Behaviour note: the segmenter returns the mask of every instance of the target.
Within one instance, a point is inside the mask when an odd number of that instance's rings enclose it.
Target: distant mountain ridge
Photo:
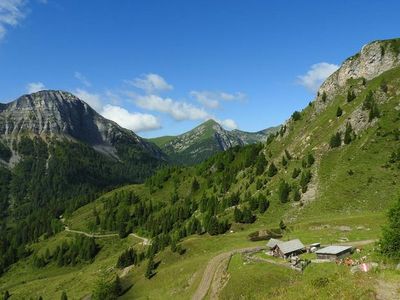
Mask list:
[[[54,138],[66,138],[67,140],[83,142],[91,146],[96,150],[113,158],[118,158],[117,149],[118,145],[125,144],[130,144],[139,150],[157,158],[162,158],[162,152],[157,147],[141,138],[131,131],[123,128],[114,122],[104,118],[93,109],[89,105],[72,94],[67,92],[46,90],[31,94],[22,96],[14,101],[0,106],[0,140],[11,146],[11,142],[17,138],[22,134],[34,136],[40,136],[45,139]]]
[[[173,163],[192,164],[198,163],[208,158],[217,152],[224,151],[235,146],[242,146],[259,142],[264,142],[270,134],[276,132],[280,127],[273,127],[257,132],[247,132],[235,129],[231,131],[225,129],[218,123],[211,119],[193,129],[187,132],[177,136],[166,136],[150,139],[149,140],[161,148],[168,156]]]

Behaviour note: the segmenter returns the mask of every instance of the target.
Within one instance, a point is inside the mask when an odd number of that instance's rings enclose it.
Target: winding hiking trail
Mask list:
[[[199,285],[192,297],[192,300],[202,300],[206,296],[212,282],[215,274],[218,268],[225,262],[229,262],[231,256],[238,253],[255,252],[265,249],[265,246],[259,246],[255,247],[252,247],[232,250],[227,252],[222,253],[216,256],[209,261],[203,274],[203,276]],[[218,280],[220,279],[215,279]]]
[[[88,237],[99,238],[106,238],[118,236],[118,234],[117,233],[103,234],[88,233],[83,231],[74,230],[70,229],[67,225],[64,225],[64,227],[65,231],[77,234],[83,235]],[[137,234],[131,233],[128,235],[139,239],[142,240],[141,244],[145,246],[151,245],[151,241],[150,239],[139,236]]]

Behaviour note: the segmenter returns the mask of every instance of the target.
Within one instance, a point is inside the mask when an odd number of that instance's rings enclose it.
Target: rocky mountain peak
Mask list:
[[[3,110],[0,110],[0,139],[10,142],[21,134],[37,135],[46,138],[60,137],[83,142],[92,146],[99,151],[114,156],[116,152],[115,145],[118,143],[129,143],[137,145],[153,153],[159,152],[154,145],[146,142],[131,131],[121,127],[114,122],[104,118],[93,109],[86,103],[69,92],[48,90],[22,96],[16,100],[2,106]]]
[[[375,41],[363,46],[360,52],[345,60],[339,69],[330,76],[327,79],[321,86],[318,92],[317,101],[317,110],[321,109],[325,106],[322,100],[323,95],[326,94],[326,98],[325,102],[329,102],[350,79],[364,78],[366,80],[372,79],[378,76],[384,72],[396,67],[400,66],[400,39],[394,39],[390,40],[385,40]]]

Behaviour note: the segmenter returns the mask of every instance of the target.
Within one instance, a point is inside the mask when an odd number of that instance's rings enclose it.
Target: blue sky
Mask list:
[[[86,0],[0,0],[0,102],[8,102],[27,92],[46,88],[67,90],[76,94],[105,116],[146,137],[183,133],[209,118],[215,118],[227,127],[255,131],[284,122],[293,111],[303,108],[314,96],[319,82],[337,68],[344,59],[358,51],[365,44],[373,40],[399,37],[400,22],[398,16],[400,5],[399,1],[334,1],[192,0],[135,0]]]

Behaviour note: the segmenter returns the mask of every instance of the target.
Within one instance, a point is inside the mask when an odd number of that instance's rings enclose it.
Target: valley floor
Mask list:
[[[160,263],[153,278],[149,280],[144,277],[147,262],[120,270],[115,268],[117,258],[121,252],[131,246],[142,247],[149,241],[133,236],[122,239],[111,233],[95,236],[102,247],[100,252],[92,264],[59,268],[51,264],[42,269],[33,268],[31,257],[16,264],[0,279],[1,290],[9,290],[15,299],[22,299],[41,295],[46,299],[58,299],[62,291],[66,291],[70,299],[82,299],[89,295],[99,278],[105,274],[118,273],[122,278],[124,285],[132,286],[120,299],[307,299],[311,298],[326,299],[396,299],[390,297],[399,295],[400,272],[383,268],[388,265],[373,251],[383,223],[385,219],[383,214],[367,214],[309,220],[300,219],[297,223],[290,225],[283,239],[300,238],[304,244],[319,242],[323,244],[347,244],[362,247],[369,260],[379,263],[379,269],[373,272],[352,274],[349,267],[337,265],[333,263],[321,264],[312,263],[302,274],[278,263],[249,260],[243,252],[258,251],[265,247],[265,241],[251,242],[247,237],[250,232],[271,227],[268,216],[262,216],[256,223],[249,225],[234,224],[231,232],[219,236],[197,235],[188,237],[182,243],[187,252],[182,256],[167,249],[156,255],[156,262]],[[77,234],[92,234],[79,230],[75,231],[72,223],[68,223],[67,230],[48,240],[42,241],[34,246],[39,249],[51,248],[62,240],[71,238]]]

